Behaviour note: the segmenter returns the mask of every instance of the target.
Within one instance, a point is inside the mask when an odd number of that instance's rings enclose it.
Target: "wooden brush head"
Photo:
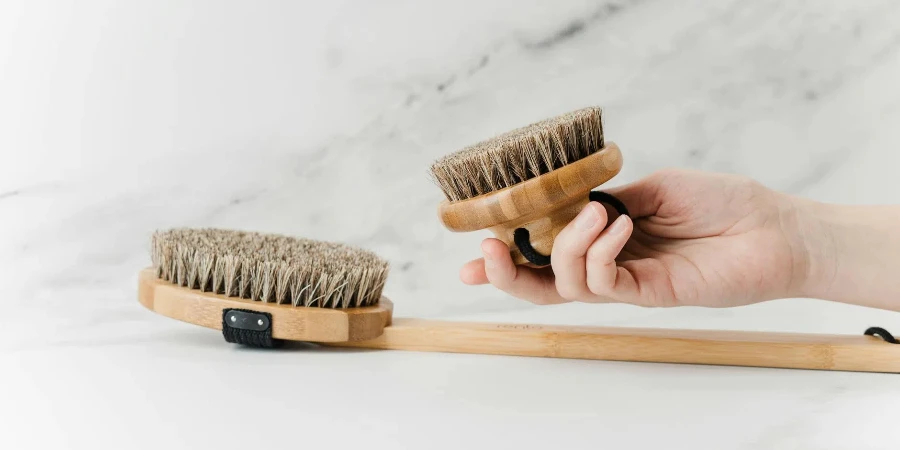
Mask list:
[[[462,232],[490,229],[496,237],[509,245],[514,263],[532,266],[515,244],[514,234],[517,229],[527,230],[530,243],[534,250],[544,255],[550,254],[556,236],[588,202],[590,191],[618,174],[622,166],[622,156],[618,146],[604,140],[601,109],[593,107],[574,111],[520,128],[481,142],[440,159],[431,166],[431,175],[446,196],[438,209],[442,224],[451,231]]]
[[[381,295],[389,270],[387,262],[371,252],[347,245],[279,235],[216,229],[190,229],[185,228],[158,232],[153,235],[151,249],[153,267],[143,270],[139,277],[139,300],[147,308],[172,318],[216,329],[222,329],[223,310],[231,308],[272,314],[273,338],[320,342],[340,342],[367,339],[379,336],[391,319],[392,303]]]

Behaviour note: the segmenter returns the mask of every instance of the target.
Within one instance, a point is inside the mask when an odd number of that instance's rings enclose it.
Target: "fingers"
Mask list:
[[[486,239],[482,245],[482,250],[484,257],[484,269],[487,280],[497,288],[515,297],[529,301],[536,304],[555,304],[564,303],[568,301],[560,296],[554,287],[552,275],[548,276],[548,272],[540,272],[527,267],[514,265],[508,247],[497,239]]]
[[[587,289],[594,295],[607,300],[614,299],[621,301],[632,296],[637,288],[634,279],[628,271],[617,266],[616,259],[626,244],[633,230],[633,224],[628,216],[620,216],[594,241],[587,251],[586,257]]]
[[[538,304],[556,304],[574,301],[593,302],[616,301],[621,295],[613,291],[624,286],[631,290],[635,289],[633,278],[617,276],[616,259],[633,231],[632,221],[626,216],[621,216],[608,227],[606,211],[601,205],[593,202],[585,206],[578,216],[557,235],[551,255],[553,274],[514,264],[507,246],[497,239],[486,239],[482,245],[483,258],[471,261],[462,267],[459,277],[467,284],[475,285],[488,283],[513,296]]]
[[[603,230],[607,222],[607,214],[605,208],[594,202],[590,202],[582,210],[556,237],[551,254],[552,267],[556,278],[555,287],[561,297],[570,300],[584,300],[593,296],[586,282],[587,277],[586,268],[586,255],[589,249]]]
[[[490,283],[485,272],[485,262],[483,258],[478,258],[480,259],[473,260],[465,264],[460,271],[460,278],[465,284],[472,285],[480,285]]]
[[[487,239],[482,246],[484,257],[470,261],[463,266],[460,271],[460,277],[463,282],[470,285],[478,285],[490,283],[507,293],[514,296],[536,304],[556,304],[568,302],[555,291],[552,274],[513,264],[508,247],[498,240],[494,239]]]
[[[561,297],[572,301],[593,302],[621,301],[622,293],[618,289],[622,287],[634,288],[633,283],[629,286],[627,273],[620,278],[618,274],[620,269],[616,264],[616,260],[631,235],[633,223],[628,216],[619,216],[608,228],[605,208],[593,202],[585,206],[578,216],[557,235],[551,256],[553,269],[556,279],[555,286]]]

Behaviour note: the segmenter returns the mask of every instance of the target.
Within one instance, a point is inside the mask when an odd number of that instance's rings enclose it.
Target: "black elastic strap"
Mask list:
[[[544,255],[534,249],[530,242],[530,234],[528,230],[524,228],[517,228],[514,232],[514,241],[518,249],[529,263],[538,266],[546,266],[551,263],[551,259],[550,255]],[[629,215],[629,212],[624,204],[619,199],[608,193],[600,191],[591,191],[589,194],[589,201],[610,204],[620,215]]]
[[[865,335],[872,336],[876,336],[881,338],[885,341],[892,344],[900,344],[900,342],[889,332],[883,328],[879,327],[869,327],[864,333]]]
[[[519,250],[527,261],[537,266],[548,266],[551,262],[551,257],[540,253],[535,249],[533,247],[530,242],[530,234],[528,230],[524,228],[517,228],[514,232],[514,241]]]
[[[224,309],[222,317],[222,332],[224,339],[228,342],[251,347],[266,348],[273,348],[281,345],[281,341],[272,337],[272,314],[244,309]]]
[[[602,191],[591,191],[589,194],[589,200],[594,202],[605,203],[611,206],[621,215],[631,216],[624,203],[614,196]]]

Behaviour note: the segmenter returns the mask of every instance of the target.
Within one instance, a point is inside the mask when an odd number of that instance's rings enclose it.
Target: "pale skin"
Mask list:
[[[601,303],[616,302],[651,307],[695,306],[731,307],[784,298],[814,298],[864,306],[900,311],[900,206],[865,206],[833,205],[787,195],[740,176],[679,170],[662,171],[621,187],[606,190],[626,204],[632,217],[614,215],[613,210],[592,202],[555,238],[549,268],[534,269],[513,264],[506,244],[492,237],[482,242],[482,257],[463,265],[460,275],[465,284],[490,284],[514,296],[540,305],[573,302]]]

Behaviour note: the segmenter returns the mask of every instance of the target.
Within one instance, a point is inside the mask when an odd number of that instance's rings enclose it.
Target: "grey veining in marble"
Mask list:
[[[607,135],[624,151],[625,169],[611,184],[625,183],[667,166],[746,174],[780,190],[828,201],[852,203],[900,202],[900,184],[892,178],[900,161],[900,2],[887,1],[706,1],[420,2],[403,1],[287,2],[92,2],[50,5],[15,0],[0,5],[0,251],[5,309],[25,319],[1,327],[0,358],[21,390],[17,401],[33,400],[20,418],[48,420],[46,442],[89,448],[91,422],[77,417],[76,401],[97,401],[97,416],[138,434],[116,414],[130,415],[161,430],[126,444],[193,448],[239,420],[215,418],[229,404],[215,390],[248,379],[319,385],[319,394],[260,387],[260,406],[279,415],[274,424],[334,431],[340,419],[404,447],[425,443],[440,429],[414,412],[432,408],[435,421],[472,432],[435,443],[449,446],[481,433],[483,443],[503,443],[498,433],[514,433],[510,445],[664,444],[678,448],[878,448],[898,436],[877,409],[900,398],[892,378],[863,375],[482,358],[469,356],[326,352],[284,355],[234,351],[211,332],[154,316],[135,302],[135,273],[148,263],[148,237],[154,229],[173,226],[212,226],[287,233],[366,246],[390,259],[393,269],[387,289],[399,315],[487,320],[858,333],[873,324],[900,329],[900,316],[806,299],[791,299],[733,310],[647,310],[621,305],[569,305],[540,309],[487,288],[462,286],[456,275],[461,264],[476,256],[483,233],[453,234],[440,227],[435,210],[442,197],[425,172],[432,159],[498,132],[585,105],[603,106]],[[388,387],[371,399],[327,397],[330,388],[362,395],[353,373]],[[289,431],[275,431],[260,442],[283,447]],[[182,382],[214,379],[206,387]]]

